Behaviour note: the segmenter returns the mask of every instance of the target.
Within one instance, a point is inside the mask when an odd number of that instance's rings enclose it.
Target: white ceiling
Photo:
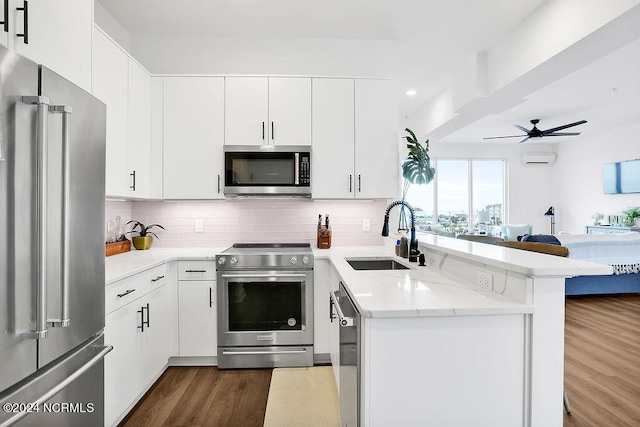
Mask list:
[[[443,138],[443,142],[482,142],[482,137],[523,134],[512,125],[518,124],[526,128],[531,129],[530,119],[541,119],[537,127],[542,130],[586,119],[588,123],[566,130],[564,132],[580,132],[584,135],[597,133],[610,128],[636,122],[640,119],[640,79],[637,74],[640,69],[640,39],[554,82],[527,96],[524,101],[514,107],[495,115],[488,115],[473,123]],[[548,143],[557,143],[574,137],[546,137],[540,140],[529,140],[527,144],[533,144],[537,141]],[[490,141],[494,143],[510,144],[519,142],[523,138],[510,138]]]
[[[396,57],[379,59],[396,62],[401,93],[401,113],[406,116],[414,112],[450,84],[453,72],[477,53],[488,50],[547,0],[326,0],[321,2],[305,0],[96,0],[133,36],[190,36],[270,38],[311,38],[333,40],[374,40],[391,42]],[[481,142],[484,136],[514,135],[520,133],[511,125],[519,124],[530,129],[529,119],[540,118],[539,128],[544,129],[583,119],[590,122],[572,130],[586,132],[594,132],[632,118],[640,117],[640,83],[636,72],[640,67],[640,42],[636,42],[532,94],[522,103],[497,115],[489,115],[445,137],[442,141],[459,142]],[[404,92],[411,88],[419,92],[415,97],[407,97]],[[517,143],[517,139],[496,140],[496,143]],[[547,143],[563,138],[544,138]]]

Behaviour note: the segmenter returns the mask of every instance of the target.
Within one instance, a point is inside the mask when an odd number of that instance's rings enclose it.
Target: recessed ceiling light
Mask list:
[[[417,94],[416,90],[411,89],[406,92],[406,95],[411,96],[413,96]]]

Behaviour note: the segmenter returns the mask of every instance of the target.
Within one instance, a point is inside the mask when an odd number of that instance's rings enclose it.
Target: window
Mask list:
[[[416,227],[417,231],[439,230],[452,235],[467,233],[498,235],[504,218],[505,180],[505,160],[479,160],[443,159],[434,161],[436,170],[436,180],[425,186],[411,185],[405,199],[414,207],[416,218]]]

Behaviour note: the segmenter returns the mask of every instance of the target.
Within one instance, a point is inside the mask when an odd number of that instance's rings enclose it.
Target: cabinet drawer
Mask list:
[[[216,276],[215,261],[178,261],[178,280],[215,280]]]
[[[139,298],[155,289],[160,287],[167,283],[167,268],[165,263],[163,265],[147,270],[107,286],[105,293],[105,309],[106,315]]]

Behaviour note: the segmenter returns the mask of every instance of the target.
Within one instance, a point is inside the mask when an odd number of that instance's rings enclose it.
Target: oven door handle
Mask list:
[[[247,278],[251,279],[260,278],[275,278],[273,277],[282,278],[305,278],[307,273],[281,273],[277,273],[269,274],[262,273],[256,274],[223,274],[220,276],[224,279],[228,279]]]
[[[306,353],[306,350],[303,349],[299,350],[280,350],[270,351],[266,350],[260,351],[232,351],[224,350],[223,353],[225,355],[257,355],[280,354],[297,354]]]

